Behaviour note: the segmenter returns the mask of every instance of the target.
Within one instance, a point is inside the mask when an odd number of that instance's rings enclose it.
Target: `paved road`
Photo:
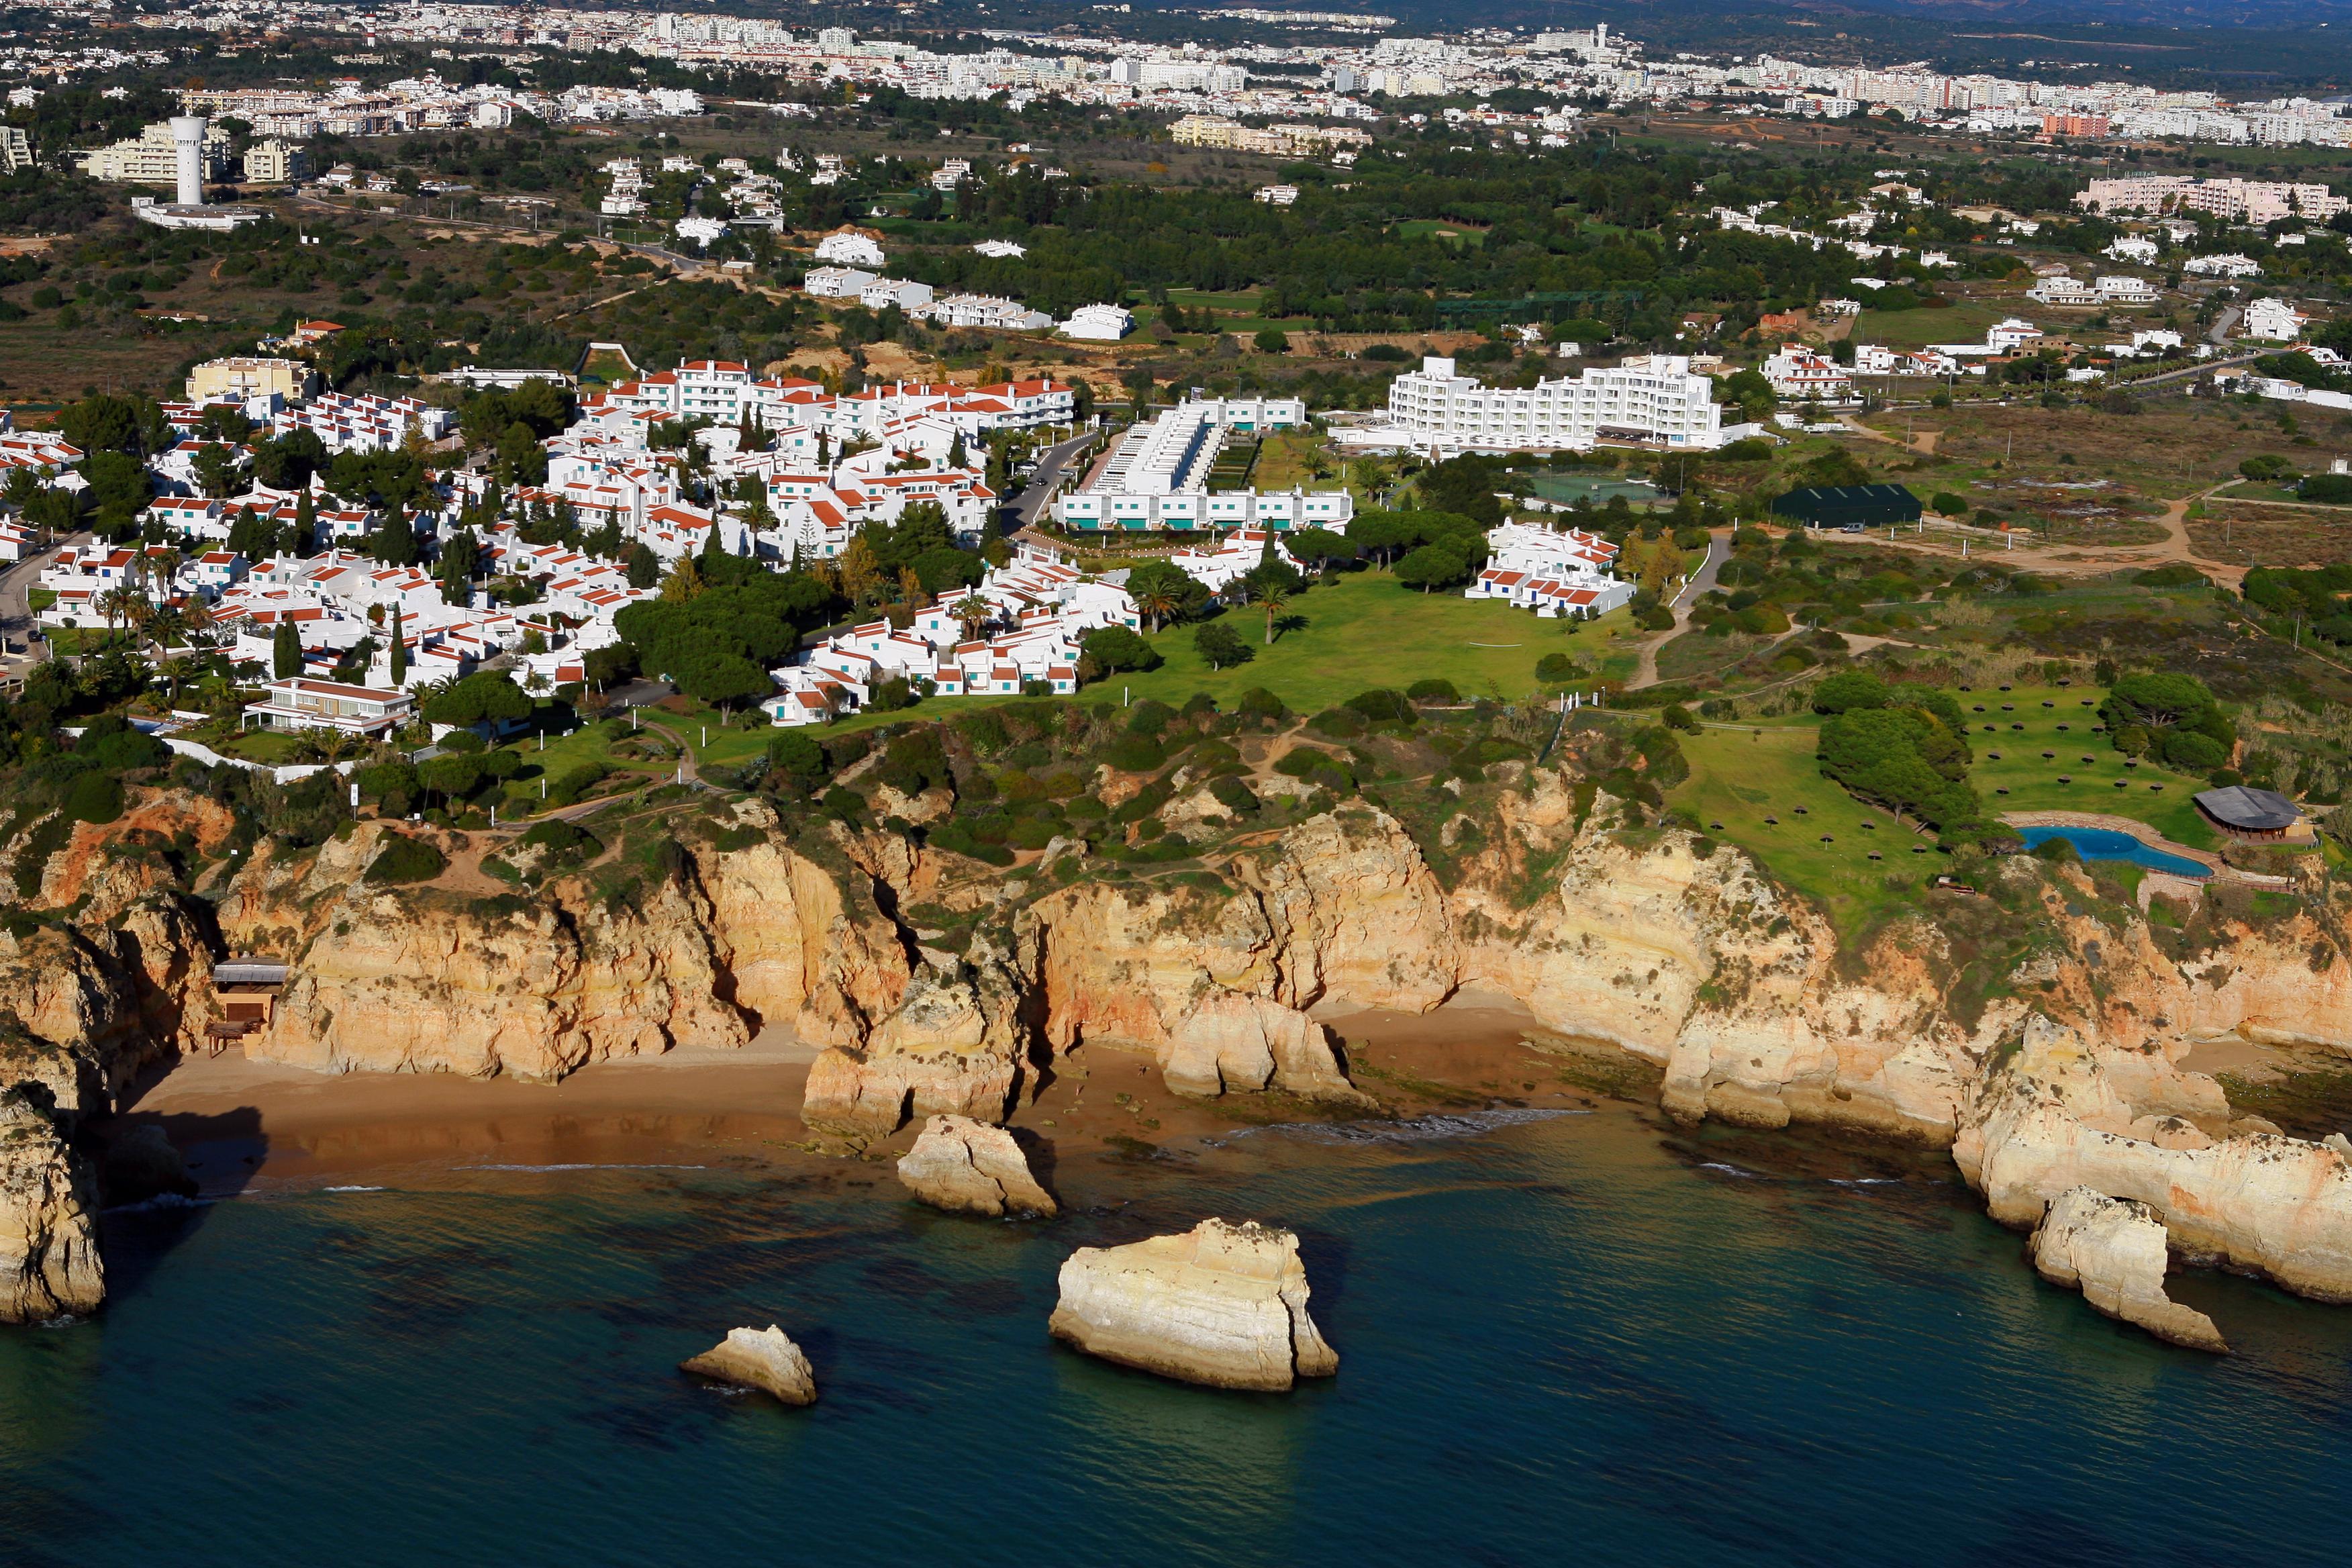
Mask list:
[[[34,627],[28,599],[29,591],[37,584],[38,572],[66,546],[86,541],[87,535],[75,534],[48,550],[0,571],[0,676],[16,677],[51,656],[47,641],[26,643]]]
[[[2243,313],[2242,308],[2232,305],[2226,308],[2216,319],[2207,334],[2207,341],[2217,345],[2224,343],[2231,329],[2234,327],[2242,318]]]
[[[1656,658],[1659,648],[1688,628],[1690,612],[1701,597],[1717,587],[1720,569],[1729,557],[1729,529],[1712,533],[1706,558],[1671,603],[1675,623],[1670,629],[1655,635],[1642,649],[1636,675],[1626,684],[1629,689],[1648,687],[1659,683]]]
[[[1040,456],[1037,469],[1026,483],[1013,506],[1017,528],[1034,525],[1048,501],[1069,458],[1096,437],[1097,433],[1089,431],[1046,448]]]

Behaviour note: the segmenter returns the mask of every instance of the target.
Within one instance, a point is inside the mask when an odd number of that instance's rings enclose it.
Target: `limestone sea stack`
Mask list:
[[[1009,1212],[1052,1218],[1058,1206],[1034,1176],[1020,1147],[1007,1130],[957,1115],[930,1116],[914,1146],[897,1163],[898,1177],[919,1201],[945,1211],[998,1217]]]
[[[726,1339],[711,1350],[680,1363],[683,1371],[717,1381],[761,1389],[786,1405],[803,1406],[815,1404],[817,1394],[812,1368],[802,1350],[773,1323],[764,1331],[740,1327],[730,1330]]]
[[[104,1301],[105,1283],[96,1237],[94,1185],[84,1163],[75,1156],[35,1090],[19,1088],[0,1095],[0,1322],[28,1322],[93,1311]]]
[[[2226,1353],[2227,1344],[2209,1316],[2168,1299],[2162,1287],[2168,1262],[2167,1228],[2145,1203],[2112,1197],[2080,1185],[2053,1199],[2032,1242],[2035,1268],[2053,1283],[2079,1288],[2091,1305],[2102,1313],[2140,1326],[2161,1340],[2197,1350]]]
[[[1061,1267],[1060,1300],[1048,1325],[1053,1335],[1092,1355],[1172,1378],[1225,1388],[1279,1392],[1291,1390],[1296,1378],[1333,1375],[1339,1361],[1307,1314],[1309,1290],[1295,1233],[1249,1222],[1234,1225],[1211,1217],[1187,1234],[1152,1237],[1116,1248],[1080,1248]]]

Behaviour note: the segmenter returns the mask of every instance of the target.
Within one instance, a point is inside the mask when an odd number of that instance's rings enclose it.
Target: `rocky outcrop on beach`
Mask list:
[[[913,1116],[950,1115],[992,1122],[1003,1121],[1019,1097],[1037,1088],[1039,1037],[1034,1006],[1034,940],[985,930],[976,932],[962,957],[933,952],[916,973],[899,1005],[876,1026],[861,1047],[829,1047],[810,1068],[802,1117],[814,1128],[853,1133],[888,1133]]]
[[[1373,1102],[1347,1080],[1324,1025],[1271,998],[1219,989],[1200,999],[1172,1029],[1161,1068],[1169,1089],[1180,1094],[1211,1097],[1231,1090],[1261,1090],[1271,1087],[1333,1103],[1369,1106]]]
[[[2091,1044],[2077,1031],[2036,1016],[1977,1082],[1960,1117],[1953,1159],[1996,1219],[2021,1229],[2038,1225],[2052,1202],[2076,1186],[2144,1204],[2164,1226],[2172,1249],[2189,1259],[2262,1273],[2289,1290],[2323,1300],[2352,1302],[2352,1162],[2334,1147],[2283,1135],[2267,1123],[2231,1116],[2225,1095],[2210,1076],[2180,1070],[2161,1053]]]
[[[772,1324],[764,1331],[743,1327],[730,1329],[725,1340],[709,1351],[679,1363],[681,1371],[719,1382],[761,1390],[788,1406],[805,1406],[816,1403],[817,1394],[813,1370],[804,1353],[778,1326]]]
[[[1290,1390],[1297,1378],[1335,1374],[1339,1361],[1307,1313],[1308,1288],[1295,1234],[1249,1222],[1234,1225],[1212,1217],[1183,1235],[1156,1237],[1124,1247],[1077,1249],[1059,1270],[1059,1300],[1048,1325],[1054,1336],[1097,1357],[1176,1379],[1226,1388],[1279,1392]]]
[[[1009,1131],[962,1116],[937,1115],[930,1117],[912,1148],[896,1163],[898,1179],[919,1201],[945,1211],[1000,1217],[1007,1214],[1053,1217],[1058,1206],[1035,1178],[1021,1148]]]
[[[2105,1195],[2088,1187],[2074,1187],[2052,1200],[2032,1239],[2032,1253],[2037,1271],[2055,1284],[2080,1289],[2088,1302],[2100,1312],[2142,1327],[2159,1339],[2194,1349],[2224,1353],[2229,1348],[2210,1316],[2169,1300],[2162,1289],[2168,1260],[2166,1225],[2147,1205]]]
[[[0,1092],[0,1322],[26,1322],[94,1311],[104,1300],[105,1279],[97,1242],[95,1190],[87,1167],[68,1145],[45,1092],[35,1086]]]

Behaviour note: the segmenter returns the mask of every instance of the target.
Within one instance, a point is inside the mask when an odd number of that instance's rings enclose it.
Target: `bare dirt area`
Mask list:
[[[2200,555],[2237,563],[2281,566],[2317,566],[2352,562],[2352,509],[2325,509],[2219,500],[2209,503],[2208,515],[2187,522],[2189,542]]]

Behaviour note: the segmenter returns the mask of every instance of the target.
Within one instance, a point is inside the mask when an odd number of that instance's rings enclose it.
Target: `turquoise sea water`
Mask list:
[[[0,1334],[0,1561],[17,1568],[291,1563],[760,1564],[2284,1563],[2334,1557],[2352,1480],[2352,1315],[2220,1276],[2177,1277],[2176,1293],[2213,1313],[2241,1352],[2221,1360],[2160,1346],[2032,1278],[2016,1237],[1984,1221],[1930,1159],[1814,1151],[1780,1135],[1717,1134],[1689,1145],[1629,1114],[1606,1110],[1499,1126],[1432,1125],[1386,1137],[1259,1131],[1148,1161],[1066,1162],[1058,1180],[1083,1211],[1056,1225],[963,1221],[909,1207],[871,1166],[786,1172],[405,1168],[323,1189],[269,1185],[190,1214],[112,1216],[117,1299],[98,1321]],[[1183,1226],[1210,1212],[1283,1222],[1305,1237],[1317,1317],[1344,1359],[1339,1377],[1284,1397],[1200,1391],[1088,1361],[1046,1340],[1055,1268],[1069,1248]],[[803,1413],[717,1392],[671,1371],[730,1325],[777,1321],[809,1348],[824,1402]]]
[[[2213,873],[2201,863],[2156,849],[2137,837],[2119,830],[2062,826],[2031,826],[2017,830],[2030,849],[2053,838],[2067,839],[2084,860],[2116,860],[2201,881]]]

